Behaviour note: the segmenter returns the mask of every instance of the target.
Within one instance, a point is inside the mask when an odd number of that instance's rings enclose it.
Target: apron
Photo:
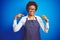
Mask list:
[[[22,40],[40,40],[40,34],[39,29],[40,31],[40,26],[38,22],[36,17],[35,16],[36,20],[28,20],[26,17],[26,21],[24,27],[24,32],[25,30],[24,35],[24,39]]]

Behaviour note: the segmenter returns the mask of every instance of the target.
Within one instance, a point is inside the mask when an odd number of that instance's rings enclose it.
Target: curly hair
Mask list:
[[[36,7],[35,12],[37,9],[37,4],[35,2],[31,1],[29,1],[26,6],[26,10],[28,11],[29,10],[29,6],[34,5]]]

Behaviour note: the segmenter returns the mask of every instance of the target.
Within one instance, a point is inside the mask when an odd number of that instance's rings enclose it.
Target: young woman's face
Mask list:
[[[28,15],[29,15],[33,16],[36,8],[34,5],[30,5],[32,6],[29,6]]]

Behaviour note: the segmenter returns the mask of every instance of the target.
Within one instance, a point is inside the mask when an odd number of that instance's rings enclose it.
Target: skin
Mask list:
[[[14,18],[14,20],[22,16],[25,16],[21,13],[17,14]]]
[[[35,19],[34,18],[34,15],[36,7],[34,5],[30,5],[32,6],[29,6],[28,14],[28,18],[31,20]]]
[[[34,5],[30,5],[32,6],[29,6],[28,13],[28,17],[31,21],[32,20],[34,19],[34,15],[36,7]],[[47,22],[48,22],[48,18],[44,15],[40,16]],[[14,19],[16,19],[24,15],[22,14],[17,14]]]

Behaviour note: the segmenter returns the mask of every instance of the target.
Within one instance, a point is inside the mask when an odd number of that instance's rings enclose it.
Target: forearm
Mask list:
[[[13,31],[16,32],[20,30],[22,25],[21,23],[19,24],[17,24],[17,20],[14,20],[13,27]]]
[[[45,32],[48,33],[49,27],[49,22],[46,22],[46,27],[44,29]]]
[[[49,21],[48,20],[44,20],[46,21],[46,24],[44,24],[41,18],[42,17],[38,17],[38,21],[40,25],[40,26],[44,32],[48,33],[49,27]]]

